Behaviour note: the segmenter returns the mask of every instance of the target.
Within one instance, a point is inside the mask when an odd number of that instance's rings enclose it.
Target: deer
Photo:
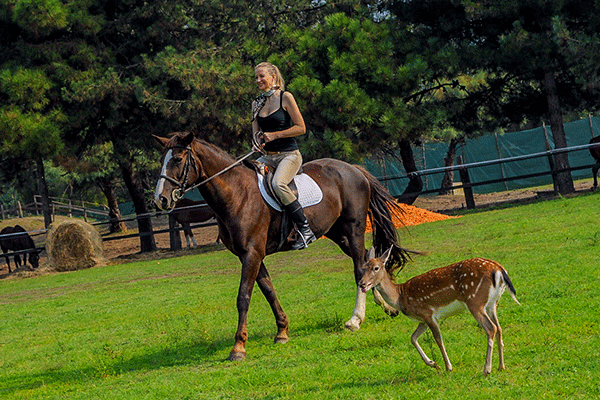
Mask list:
[[[390,255],[389,248],[381,257],[376,257],[372,247],[367,254],[367,260],[363,267],[363,275],[358,285],[360,290],[366,292],[372,289],[380,294],[388,305],[398,310],[411,319],[419,323],[411,338],[411,342],[418,352],[425,364],[434,368],[439,368],[436,363],[425,354],[418,342],[419,338],[429,327],[442,354],[447,372],[453,370],[443,342],[439,324],[446,318],[466,310],[470,311],[475,319],[487,334],[487,352],[483,373],[488,376],[491,372],[494,338],[497,338],[499,358],[499,370],[505,370],[503,351],[502,330],[497,317],[497,303],[507,287],[514,302],[520,305],[516,297],[516,292],[506,270],[497,262],[483,258],[473,258],[431,270],[400,284],[395,283],[392,279],[393,270],[389,272],[386,266]]]

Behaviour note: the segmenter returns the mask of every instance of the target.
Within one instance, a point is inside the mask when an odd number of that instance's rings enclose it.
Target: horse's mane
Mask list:
[[[227,162],[231,163],[235,162],[235,158],[234,158],[225,151],[219,147],[213,144],[201,139],[194,137],[192,142],[192,146],[195,143],[200,145],[211,149],[211,151],[221,158],[225,159]],[[169,141],[166,146],[168,148],[172,148],[180,146],[183,140],[190,132],[174,132],[170,134]]]

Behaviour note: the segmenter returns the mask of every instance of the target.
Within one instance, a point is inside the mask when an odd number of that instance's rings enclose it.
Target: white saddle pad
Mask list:
[[[304,173],[296,175],[294,179],[298,192],[298,200],[302,207],[306,207],[317,204],[322,200],[323,196],[322,190],[310,176]],[[257,173],[259,189],[262,196],[269,206],[278,211],[282,211],[282,210],[278,202],[269,195],[266,189],[263,175]]]

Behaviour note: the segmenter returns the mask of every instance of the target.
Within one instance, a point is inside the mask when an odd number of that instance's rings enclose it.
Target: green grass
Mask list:
[[[404,246],[430,253],[416,258],[401,274],[400,279],[465,258],[480,256],[495,259],[508,269],[522,307],[505,295],[499,305],[499,317],[504,329],[506,371],[493,371],[489,377],[482,376],[486,336],[468,313],[445,320],[441,329],[454,370],[451,374],[426,367],[409,341],[416,324],[403,316],[391,319],[368,298],[367,318],[359,332],[345,332],[342,324],[351,316],[355,293],[350,262],[331,241],[320,240],[302,252],[290,252],[267,257],[266,263],[290,321],[291,341],[284,345],[274,345],[275,324],[271,311],[259,290],[255,290],[249,317],[248,359],[237,364],[225,361],[232,347],[237,318],[235,303],[239,278],[239,261],[227,251],[153,261],[127,263],[69,273],[0,281],[0,398],[7,399],[456,399],[585,399],[599,397],[600,299],[598,257],[600,249],[599,194],[468,214],[459,218],[416,226],[400,232]],[[444,364],[430,333],[420,339],[424,350],[439,363]]]

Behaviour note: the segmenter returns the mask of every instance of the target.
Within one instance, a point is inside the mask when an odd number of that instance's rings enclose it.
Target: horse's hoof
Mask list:
[[[276,344],[284,344],[288,342],[289,340],[289,338],[287,337],[275,337],[274,342]]]
[[[229,356],[228,359],[228,361],[241,361],[245,359],[246,357],[246,353],[244,352],[236,352],[232,351]]]
[[[355,321],[352,319],[345,323],[345,328],[352,332],[358,331],[360,328],[360,324],[359,324]]]

